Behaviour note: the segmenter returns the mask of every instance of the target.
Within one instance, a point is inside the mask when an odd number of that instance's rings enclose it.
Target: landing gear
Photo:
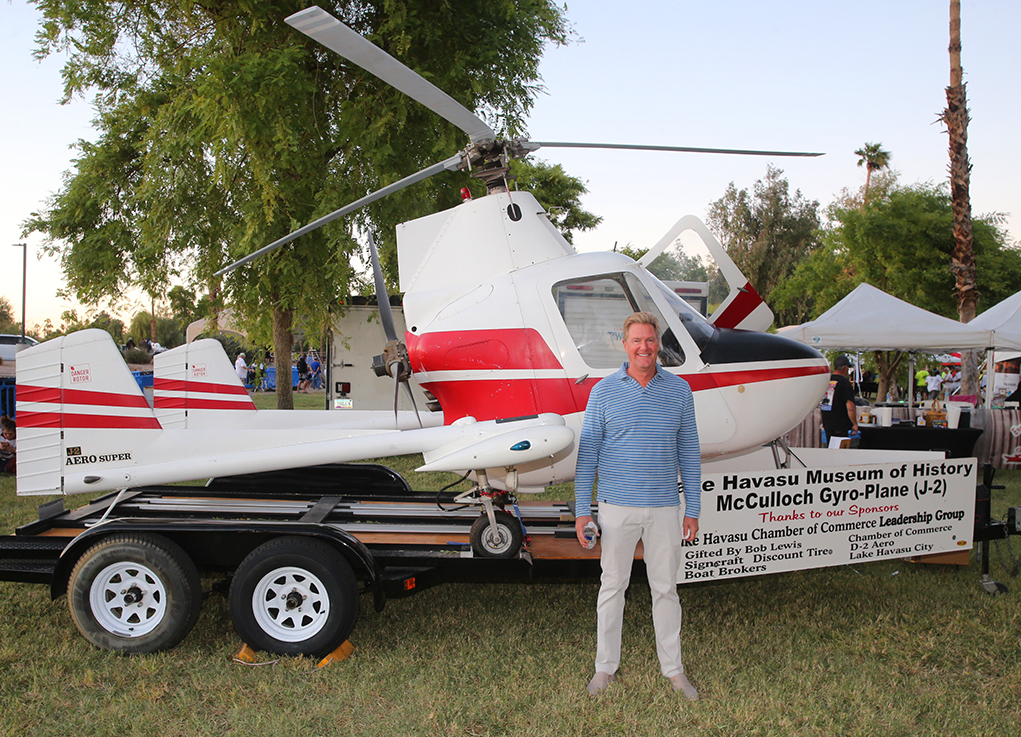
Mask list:
[[[471,525],[470,540],[473,551],[477,556],[485,558],[508,559],[518,555],[526,538],[522,523],[518,518],[503,509],[504,504],[516,505],[516,500],[512,492],[489,487],[485,471],[476,471],[478,485],[454,498],[457,503],[482,506],[482,515]],[[516,474],[507,476],[516,482]]]
[[[72,619],[79,630],[93,645],[124,654],[155,652],[172,648],[185,637],[197,621],[201,604],[201,582],[194,564],[183,550],[173,542],[159,535],[124,535],[110,536],[90,548],[76,564],[69,579],[68,602]]]
[[[470,540],[474,552],[481,557],[500,559],[512,558],[519,552],[523,538],[523,534],[520,521],[506,511],[500,510],[492,512],[496,520],[494,525],[487,514],[483,514],[473,523],[470,533]]]

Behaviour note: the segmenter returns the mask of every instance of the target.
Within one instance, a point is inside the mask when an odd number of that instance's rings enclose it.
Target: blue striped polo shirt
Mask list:
[[[692,392],[685,380],[666,371],[658,364],[656,374],[645,387],[627,374],[628,365],[626,361],[618,371],[598,382],[591,391],[580,437],[575,481],[576,517],[590,515],[593,484],[598,474],[597,500],[615,505],[635,507],[677,506],[680,502],[677,483],[679,473],[683,484],[686,517],[698,518],[700,511],[701,472],[699,444]]]

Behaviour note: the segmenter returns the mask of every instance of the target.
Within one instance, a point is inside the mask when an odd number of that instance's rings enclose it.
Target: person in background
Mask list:
[[[915,374],[915,394],[917,399],[920,400],[927,396],[927,380],[929,373],[926,367],[922,366]]]
[[[0,416],[0,435],[2,435],[2,439],[0,439],[0,472],[16,474],[16,424],[14,420],[6,415]]]
[[[848,437],[858,432],[857,412],[854,400],[854,392],[848,377],[850,362],[847,356],[839,355],[834,360],[830,382],[821,404],[823,428],[828,439]]]
[[[297,389],[298,393],[307,393],[307,389],[309,384],[309,368],[305,352],[302,352],[299,357],[297,365],[299,380]]]
[[[243,352],[239,353],[235,362],[235,371],[240,381],[244,384],[247,382],[248,374],[248,368],[245,359],[247,355]]]
[[[320,388],[320,384],[322,377],[321,364],[317,357],[314,353],[310,362],[309,363],[309,369],[311,385],[313,390],[317,390]]]
[[[591,506],[593,485],[599,502],[601,584],[597,604],[597,645],[594,675],[586,688],[593,697],[610,686],[619,667],[624,606],[638,540],[642,540],[648,581],[651,592],[656,645],[662,674],[689,700],[697,700],[698,693],[685,674],[681,656],[680,632],[682,611],[676,588],[683,541],[697,538],[701,487],[700,449],[691,388],[686,381],[657,365],[660,345],[658,318],[645,311],[630,315],[623,323],[624,346],[627,358],[619,370],[596,383],[590,394],[579,440],[576,480],[576,532],[579,542],[586,548],[585,526],[593,522]],[[684,516],[682,525],[678,476],[683,484]]]

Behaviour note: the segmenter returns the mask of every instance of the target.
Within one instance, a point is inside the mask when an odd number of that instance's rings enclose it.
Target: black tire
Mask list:
[[[484,513],[472,524],[470,535],[471,545],[476,555],[487,558],[504,559],[512,558],[518,554],[523,538],[522,528],[519,520],[507,512],[501,510],[495,512],[496,528],[491,527],[488,515]]]
[[[245,643],[257,650],[284,655],[304,655],[324,657],[348,639],[359,614],[360,598],[357,579],[344,556],[325,542],[305,537],[281,537],[263,544],[246,557],[235,573],[229,594],[230,610],[235,628]]]
[[[200,577],[193,562],[177,544],[159,535],[139,534],[119,534],[106,538],[88,549],[76,563],[69,579],[67,594],[71,617],[79,631],[93,645],[123,654],[150,653],[172,648],[186,636],[198,619],[202,598]]]

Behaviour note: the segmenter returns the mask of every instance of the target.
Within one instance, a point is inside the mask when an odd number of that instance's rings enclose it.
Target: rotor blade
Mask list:
[[[285,19],[289,25],[366,70],[436,113],[468,134],[473,143],[495,140],[496,134],[484,121],[434,85],[319,7],[312,6]]]
[[[567,142],[545,142],[531,141],[535,146],[544,147],[637,150],[675,152],[771,156],[796,157],[816,157],[824,153],[771,151],[755,150],[728,149],[635,144],[589,143]]]
[[[443,171],[456,171],[461,167],[462,157],[460,153],[384,187],[315,221],[215,272],[215,276],[221,276],[270,252],[336,219],[344,216],[362,207],[402,189]]]
[[[375,284],[377,303],[385,334],[388,341],[398,340],[393,316],[377,250],[370,230],[368,237]]]

